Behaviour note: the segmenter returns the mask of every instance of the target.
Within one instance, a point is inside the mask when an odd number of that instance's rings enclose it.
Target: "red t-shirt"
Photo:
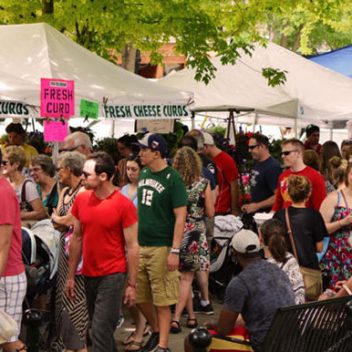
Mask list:
[[[13,228],[12,233],[11,245],[9,251],[8,258],[3,276],[12,276],[21,274],[24,270],[24,265],[22,259],[22,238],[21,225],[20,210],[18,201],[14,190],[5,178],[1,177],[0,180],[0,225],[12,225]]]
[[[238,171],[235,161],[228,154],[223,151],[221,151],[217,156],[212,159],[216,166],[218,171],[217,175],[217,179],[219,188],[219,194],[216,201],[215,208],[215,213],[226,213],[231,211],[231,194],[230,183],[239,178]]]
[[[307,177],[310,181],[312,186],[312,191],[311,195],[306,204],[307,208],[312,208],[318,211],[322,202],[326,196],[326,189],[324,180],[321,174],[312,168],[307,165],[304,169],[298,172],[294,172],[289,169],[286,170],[280,175],[277,188],[275,202],[272,208],[273,211],[277,211],[281,209],[288,208],[292,203],[288,193],[287,180],[290,175],[298,175]]]
[[[125,240],[122,230],[136,223],[137,219],[136,209],[132,202],[124,196],[117,190],[108,197],[102,200],[97,198],[93,190],[89,190],[79,194],[74,203],[72,209],[72,214],[80,221],[83,238],[83,261],[82,274],[86,276],[93,277],[103,276],[120,272],[126,272]]]

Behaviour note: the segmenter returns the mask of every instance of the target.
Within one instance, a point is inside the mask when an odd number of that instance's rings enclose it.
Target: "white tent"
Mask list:
[[[191,69],[186,69],[172,73],[157,82],[161,85],[169,87],[194,91],[195,109],[203,111],[209,111],[209,115],[217,115],[215,111],[227,111],[232,110],[244,112],[238,121],[261,124],[266,124],[286,126],[305,125],[309,122],[329,126],[329,121],[336,120],[346,120],[352,117],[352,80],[335,72],[331,71],[273,43],[269,43],[266,48],[256,45],[252,57],[243,54],[235,65],[222,65],[219,58],[215,57],[211,59],[217,69],[216,78],[211,80],[208,85],[194,80],[195,71]],[[269,87],[267,81],[262,75],[262,68],[269,67],[286,71],[287,83],[274,87]]]
[[[192,93],[171,88],[159,86],[155,83],[127,71],[100,57],[72,41],[67,37],[47,24],[41,23],[37,24],[15,25],[0,25],[0,44],[2,48],[0,58],[1,75],[0,82],[0,117],[6,117],[12,115],[27,117],[22,114],[13,114],[14,108],[9,109],[9,99],[14,104],[18,101],[32,106],[31,116],[38,117],[40,113],[38,108],[40,104],[40,78],[49,78],[74,80],[75,86],[75,116],[79,116],[80,99],[84,99],[101,104],[99,116],[113,118],[165,118],[178,118],[189,114],[187,108],[192,99]],[[5,109],[1,109],[2,101],[7,101],[7,105]]]

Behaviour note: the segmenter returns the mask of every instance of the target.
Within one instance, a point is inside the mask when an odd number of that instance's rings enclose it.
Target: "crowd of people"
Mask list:
[[[285,305],[301,304],[310,299],[300,266],[321,273],[323,289],[331,289],[321,295],[320,299],[330,298],[333,291],[338,296],[350,294],[352,287],[351,271],[352,249],[352,168],[350,161],[352,141],[342,142],[341,149],[332,140],[319,145],[319,128],[311,124],[306,129],[307,139],[305,144],[298,139],[283,140],[281,147],[282,163],[270,155],[270,140],[258,132],[248,140],[248,149],[254,161],[250,177],[251,200],[246,204],[240,204],[239,171],[232,157],[216,145],[213,136],[208,132],[197,130],[188,131],[181,140],[174,156],[168,155],[167,145],[162,135],[147,133],[141,139],[128,135],[119,138],[116,147],[121,158],[116,162],[107,152],[94,151],[89,136],[82,132],[74,132],[66,137],[57,160],[37,153],[34,148],[25,143],[25,132],[21,124],[12,123],[6,128],[10,143],[0,150],[0,308],[17,322],[18,328],[11,339],[1,346],[5,351],[26,351],[25,343],[19,340],[22,314],[22,303],[26,293],[26,276],[21,251],[21,226],[28,227],[44,219],[51,219],[52,226],[60,233],[58,267],[55,284],[51,291],[55,304],[51,350],[86,352],[90,343],[94,352],[116,351],[114,332],[123,316],[123,310],[128,308],[137,328],[123,341],[126,351],[168,351],[169,333],[178,334],[183,328],[181,320],[183,311],[187,310],[186,328],[195,328],[198,324],[196,313],[214,314],[209,295],[209,269],[214,220],[219,215],[245,216],[252,226],[233,235],[231,246],[234,258],[243,270],[228,283],[224,305],[217,320],[207,322],[207,326],[226,336],[239,325],[245,325],[254,351],[259,351],[276,309]],[[261,224],[255,225],[255,213],[269,212],[274,217]],[[194,307],[192,284],[195,280],[200,292],[199,303]],[[186,340],[185,350],[192,349]]]

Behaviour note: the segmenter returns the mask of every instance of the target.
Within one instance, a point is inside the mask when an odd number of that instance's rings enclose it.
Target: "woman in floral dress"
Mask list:
[[[330,242],[326,253],[321,262],[321,268],[323,272],[324,282],[329,287],[333,288],[338,281],[349,279],[352,275],[352,167],[350,163],[346,170],[345,179],[346,188],[330,193],[323,202],[320,209],[328,231],[330,235]]]
[[[174,316],[171,323],[170,332],[177,333],[181,331],[179,320],[185,306],[187,305],[188,314],[187,327],[193,327],[196,325],[196,321],[192,306],[191,293],[191,287],[195,271],[199,269],[200,265],[200,256],[202,236],[204,237],[205,229],[204,216],[212,217],[214,214],[214,208],[212,196],[209,183],[205,178],[201,177],[202,167],[202,163],[200,158],[194,150],[188,147],[183,147],[177,151],[174,159],[173,166],[180,174],[187,188],[188,197],[187,216],[185,226],[183,241],[181,245],[180,256],[180,264],[181,280],[179,301],[176,306]]]

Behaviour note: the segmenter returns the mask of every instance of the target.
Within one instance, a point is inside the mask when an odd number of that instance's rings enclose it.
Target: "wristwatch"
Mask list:
[[[171,248],[171,249],[170,253],[178,255],[180,254],[180,249],[178,248]]]

